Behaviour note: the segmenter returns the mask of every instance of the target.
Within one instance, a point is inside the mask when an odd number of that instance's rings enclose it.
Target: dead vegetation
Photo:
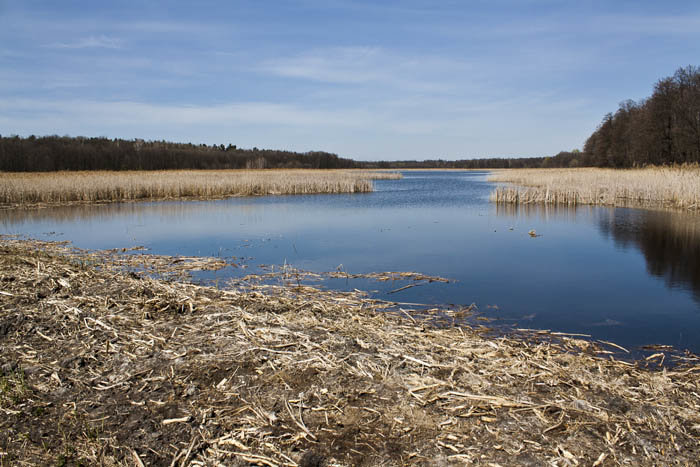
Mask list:
[[[17,173],[0,173],[3,182],[0,188],[0,207],[10,207],[49,204],[64,204],[148,200],[179,199],[214,199],[235,196],[249,196],[262,195],[372,192],[372,180],[402,178],[397,172],[347,170],[174,170],[169,171],[130,171],[116,172],[104,171]]]
[[[671,369],[650,371],[638,363],[615,361],[591,343],[563,336],[554,340],[486,337],[478,328],[432,326],[407,310],[397,313],[377,313],[386,305],[366,298],[361,292],[343,293],[318,290],[308,286],[280,287],[274,294],[255,291],[222,290],[124,272],[113,251],[99,256],[99,269],[85,252],[71,250],[67,245],[16,240],[0,238],[0,367],[0,465],[259,465],[263,466],[446,465],[696,465],[700,454],[700,367],[690,355]]]
[[[614,169],[592,168],[568,169],[512,169],[496,171],[489,177],[489,181],[510,183],[518,186],[506,186],[497,188],[491,195],[491,201],[501,203],[530,204],[534,203],[553,204],[560,204],[572,206],[584,204],[595,205],[653,208],[668,208],[700,212],[700,167],[696,164],[671,167],[652,167],[637,169]]]

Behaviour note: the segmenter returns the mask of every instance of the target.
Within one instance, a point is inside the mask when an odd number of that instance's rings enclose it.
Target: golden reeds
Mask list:
[[[696,211],[700,211],[700,165],[687,165],[672,167],[654,167],[622,170],[594,168],[570,169],[515,169],[495,171],[489,178],[490,181],[511,183],[519,186],[498,187],[491,195],[491,201],[522,204],[537,203],[576,205],[582,204],[656,208],[661,207]]]
[[[123,265],[111,252],[79,252],[60,244],[13,240],[0,237],[0,369],[0,465],[94,464],[111,465],[250,465],[278,466],[423,465],[695,465],[700,441],[700,368],[693,356],[679,357],[676,368],[656,371],[645,369],[662,361],[659,352],[638,363],[613,360],[614,345],[526,331],[526,337],[492,338],[470,327],[433,327],[409,310],[381,314],[383,306],[358,293],[325,291],[302,285],[279,286],[273,295],[256,290],[220,290],[184,282],[168,282],[121,272]],[[197,269],[212,261],[193,262]],[[160,266],[172,263],[153,258]]]
[[[117,172],[97,171],[91,172],[7,173],[0,173],[0,205],[11,206],[50,203],[85,203],[142,200],[155,200],[185,198],[207,199],[237,196],[327,193],[350,193],[369,192],[373,190],[372,180],[383,178],[401,178],[400,174],[392,172],[341,170],[243,170],[191,171]]]

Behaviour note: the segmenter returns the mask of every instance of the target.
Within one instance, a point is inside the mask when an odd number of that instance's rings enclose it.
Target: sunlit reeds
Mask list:
[[[491,200],[500,203],[511,203],[524,204],[537,203],[575,205],[581,204],[656,208],[660,207],[700,211],[700,165],[686,165],[673,167],[656,167],[622,170],[595,168],[571,169],[516,169],[496,171],[488,180],[496,182],[507,182],[514,184],[497,188],[491,195]]]
[[[190,198],[211,199],[237,196],[330,193],[352,193],[371,192],[373,188],[372,179],[401,178],[399,173],[343,170],[223,170],[219,171],[158,171],[150,172],[140,171],[118,172],[99,171],[87,172],[0,173],[0,205],[20,205],[50,203],[101,202]]]

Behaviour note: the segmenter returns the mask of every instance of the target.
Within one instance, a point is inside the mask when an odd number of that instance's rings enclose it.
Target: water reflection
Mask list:
[[[691,290],[696,301],[700,303],[700,216],[679,212],[585,206],[577,207],[533,204],[529,205],[497,204],[496,211],[497,215],[523,220],[539,219],[545,221],[550,221],[579,223],[589,217],[597,224],[599,230],[604,237],[613,241],[618,248],[625,249],[634,248],[641,252],[645,260],[649,274],[663,279],[667,287]]]
[[[559,221],[565,220],[574,221],[581,218],[582,215],[589,215],[599,208],[588,206],[582,206],[576,207],[556,205],[497,203],[495,208],[497,215],[522,219],[527,219],[536,218],[547,221],[555,219]]]
[[[165,217],[176,220],[189,220],[194,215],[201,215],[205,213],[210,216],[227,215],[231,213],[231,206],[221,203],[201,201],[173,201],[171,202],[144,202],[58,206],[41,208],[21,209],[8,209],[0,213],[0,224],[5,228],[20,226],[26,223],[43,222],[49,221],[62,223],[111,220],[118,218],[126,218],[152,220],[154,216]],[[241,212],[250,215],[258,215],[261,204],[252,202],[237,202],[236,209]]]
[[[635,247],[644,255],[648,273],[663,279],[669,288],[690,288],[696,301],[700,302],[700,217],[683,213],[622,209],[608,211],[606,216],[600,216],[599,225],[601,233],[610,238],[620,247],[625,248]]]

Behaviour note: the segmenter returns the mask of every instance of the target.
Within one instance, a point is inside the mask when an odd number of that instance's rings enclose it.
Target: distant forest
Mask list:
[[[564,151],[550,157],[466,159],[454,161],[437,159],[420,161],[382,161],[374,162],[356,161],[326,152],[317,151],[301,153],[280,150],[242,149],[232,145],[200,145],[154,141],[58,136],[34,137],[0,136],[0,171],[120,170],[217,169],[310,168],[318,169],[361,168],[405,169],[410,168],[461,168],[468,169],[576,167],[592,166],[620,168],[667,164],[700,163],[700,68],[689,66],[677,70],[674,75],[660,80],[655,84],[652,96],[637,102],[630,100],[622,102],[615,113],[608,113],[594,132],[586,141],[583,150]]]
[[[58,136],[34,137],[23,138],[16,136],[0,137],[0,171],[16,172],[25,171],[98,170],[158,170],[181,169],[244,169],[289,168],[324,169],[357,167],[358,163],[327,152],[313,152],[299,153],[279,150],[241,149],[233,145],[199,145],[154,141]]]
[[[542,168],[565,167],[576,167],[581,166],[585,156],[577,149],[570,152],[563,151],[553,157],[490,158],[455,160],[446,160],[438,159],[419,161],[395,161],[361,162],[363,168],[396,169],[426,168],[463,169],[518,168]]]

